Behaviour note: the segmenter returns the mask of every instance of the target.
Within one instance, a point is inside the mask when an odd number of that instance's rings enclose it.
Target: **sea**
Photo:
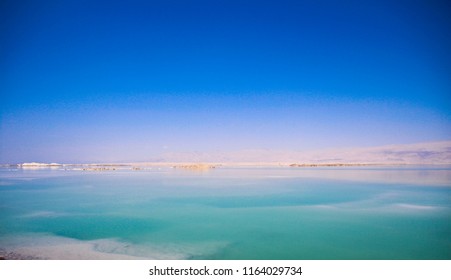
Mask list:
[[[63,167],[34,169],[11,167],[0,167],[0,254],[7,258],[28,259],[132,259],[249,260],[428,260],[451,259],[451,166],[440,165],[420,166],[400,166],[294,167],[234,167],[220,166],[214,169],[198,170],[151,166],[140,168],[123,167],[94,171]]]

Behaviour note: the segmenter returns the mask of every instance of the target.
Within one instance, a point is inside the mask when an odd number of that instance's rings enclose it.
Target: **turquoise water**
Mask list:
[[[447,167],[359,168],[354,167],[326,168],[221,168],[205,171],[193,171],[154,167],[138,171],[124,169],[110,172],[92,172],[73,170],[52,170],[0,169],[0,248],[39,258],[68,259],[114,258],[179,259],[451,259],[451,170]]]

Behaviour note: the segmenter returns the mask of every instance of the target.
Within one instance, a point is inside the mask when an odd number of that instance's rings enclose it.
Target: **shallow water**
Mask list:
[[[36,258],[65,259],[122,259],[135,258],[158,259],[451,259],[451,169],[447,167],[406,167],[274,168],[219,168],[206,171],[194,171],[165,168],[152,168],[136,171],[126,169],[114,171],[92,172],[73,170],[52,170],[0,169],[0,248]]]

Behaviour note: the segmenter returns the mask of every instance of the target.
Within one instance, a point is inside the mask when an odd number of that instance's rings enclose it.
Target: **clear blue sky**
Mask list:
[[[0,3],[0,88],[1,98],[0,163],[14,163],[28,161],[59,162],[126,161],[143,161],[155,159],[162,153],[188,151],[227,151],[247,149],[304,150],[341,147],[357,147],[445,140],[451,139],[451,7],[450,1],[224,1],[181,1],[171,0],[149,1],[22,1],[7,0]]]

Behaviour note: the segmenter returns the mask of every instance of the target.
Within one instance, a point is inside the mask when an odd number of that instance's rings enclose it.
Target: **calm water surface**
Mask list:
[[[0,249],[38,258],[63,259],[120,259],[135,258],[158,259],[451,259],[451,168],[415,166],[386,168],[350,167],[334,168],[219,168],[203,172],[154,167],[139,171],[127,170],[92,172],[73,170],[52,170],[0,169]]]

